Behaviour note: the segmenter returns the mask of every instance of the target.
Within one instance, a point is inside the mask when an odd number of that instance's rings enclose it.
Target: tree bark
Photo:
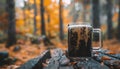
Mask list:
[[[118,0],[119,2],[119,13],[118,22],[117,33],[118,31],[117,35],[117,38],[120,42],[120,0]]]
[[[62,0],[60,0],[59,3],[59,15],[60,27],[60,40],[63,40],[64,38],[63,25],[62,12]]]
[[[86,22],[86,2],[88,1],[84,0],[83,1],[83,22]]]
[[[43,6],[44,0],[41,0],[41,5],[40,3],[41,7],[40,9],[41,11],[41,34],[46,36],[45,28],[45,24],[44,13],[44,4]]]
[[[100,19],[99,14],[100,16],[99,7],[99,0],[92,0],[92,24],[94,28],[100,28]]]
[[[46,34],[45,25],[44,12],[44,0],[41,0],[40,8],[41,7],[40,9],[41,13],[41,35],[46,37],[43,39],[43,41],[45,45],[50,45],[48,44],[53,45],[49,39]]]
[[[8,16],[8,22],[9,20],[8,27],[8,37],[6,47],[8,48],[12,45],[16,43],[16,36],[15,23],[15,4],[14,0],[8,0],[6,1],[7,5],[6,3],[7,7],[5,8],[7,8]]]
[[[48,25],[50,22],[50,16],[48,12],[48,14],[47,17],[48,15],[47,19]],[[48,37],[51,38],[51,34],[49,29],[48,32]]]
[[[112,39],[113,35],[112,34],[113,29],[112,24],[112,0],[107,0],[107,37],[108,39]]]
[[[26,26],[26,16],[25,12],[26,8],[26,1],[24,1],[24,6],[23,10],[24,22],[24,26]]]
[[[36,35],[37,28],[36,27],[36,21],[37,11],[36,0],[34,0],[34,35]]]

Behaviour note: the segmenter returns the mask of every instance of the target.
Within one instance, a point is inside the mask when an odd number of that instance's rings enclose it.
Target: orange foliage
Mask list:
[[[44,6],[46,7],[50,5],[51,4],[51,0],[44,0]]]
[[[116,13],[118,12],[114,13],[112,20],[115,22],[116,21],[118,21],[118,13]]]
[[[30,5],[31,4],[34,4],[34,0],[29,0]]]
[[[52,0],[44,0],[44,5],[45,13],[44,14],[45,18],[46,32],[51,34],[52,36],[56,36],[57,34],[58,31],[59,33],[59,3],[55,2],[52,2]],[[28,10],[29,9],[25,9],[25,16],[26,14],[25,20],[32,23],[32,26],[31,24],[27,24],[27,28],[26,26],[23,25],[25,25],[23,17],[23,11],[21,11],[17,9],[18,10],[16,10],[19,15],[19,17],[16,21],[16,25],[18,29],[19,28],[20,31],[28,32],[29,33],[33,32],[34,27],[33,26],[34,20],[33,22],[34,18],[34,9]],[[37,32],[35,33],[40,34],[40,33],[41,27],[40,29],[41,26],[40,21],[41,23],[41,18],[40,11],[38,11],[40,7],[40,0],[36,0],[37,8],[37,13],[36,20],[37,24],[36,22],[37,26]],[[71,22],[65,18],[67,17],[69,11],[63,8],[63,13],[62,14],[63,20],[63,24],[66,25],[67,25],[67,23]],[[34,0],[29,0],[28,4],[29,3],[30,4],[34,4]],[[49,16],[50,21],[48,24],[48,14]],[[26,28],[30,30],[31,31],[26,31],[23,29],[27,29]],[[65,28],[64,31],[66,30]]]

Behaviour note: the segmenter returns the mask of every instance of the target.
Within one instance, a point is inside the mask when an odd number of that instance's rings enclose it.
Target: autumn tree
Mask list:
[[[34,0],[34,34],[36,34],[36,29],[37,31],[36,26],[36,21],[37,11],[36,0]]]
[[[120,40],[120,0],[118,0],[119,4],[118,2],[119,6],[119,13],[118,22],[117,33],[118,31],[117,35],[117,39]]]
[[[100,28],[100,16],[99,18],[100,13],[99,10],[100,12],[99,7],[99,0],[92,0],[92,24],[94,28]]]
[[[15,23],[15,4],[14,0],[6,0],[6,3],[7,7],[6,7],[8,14],[8,22],[9,20],[8,27],[8,37],[6,46],[7,48],[16,43],[16,36]]]
[[[59,15],[60,27],[60,40],[63,40],[64,38],[63,28],[63,24],[62,13],[63,9],[62,11],[62,0],[59,0]]]
[[[26,16],[25,12],[26,6],[26,1],[24,1],[24,6],[23,10],[24,22],[24,26],[26,26]]]
[[[41,5],[40,3],[41,7],[40,9],[41,11],[41,34],[46,36],[45,28],[45,24],[44,15],[44,4],[43,6],[44,0],[41,0]]]
[[[112,0],[107,0],[107,37],[108,39],[112,39],[113,35],[112,37],[112,30],[113,32],[112,27],[113,29],[112,24]]]
[[[86,22],[86,10],[87,0],[82,0],[84,9],[83,12],[83,21]]]
[[[50,22],[50,16],[51,15],[47,14],[47,19],[48,25]],[[51,34],[49,29],[48,31],[48,37],[52,38],[51,37]]]
[[[41,0],[40,6],[41,8],[40,7],[41,15],[41,35],[46,37],[43,39],[45,40],[43,40],[45,45],[51,44],[52,46],[52,44],[48,38],[46,34],[45,25],[45,24],[44,11],[45,11],[44,8],[44,0]]]
[[[81,3],[76,0],[71,0],[71,8],[70,6],[71,9],[69,15],[72,15],[73,19],[74,20],[72,20],[75,24],[79,18],[80,14],[79,16],[80,11],[81,13],[80,9],[76,9],[81,5],[78,3]],[[79,4],[77,6],[74,4]]]

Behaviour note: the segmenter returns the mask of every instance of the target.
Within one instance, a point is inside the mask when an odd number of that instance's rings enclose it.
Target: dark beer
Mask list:
[[[68,30],[68,55],[71,57],[91,57],[92,47],[92,43],[91,45],[92,41],[92,27],[89,25],[69,25]]]

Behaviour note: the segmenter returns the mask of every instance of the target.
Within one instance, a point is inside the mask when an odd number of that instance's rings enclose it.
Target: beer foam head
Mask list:
[[[71,27],[69,28],[75,27],[73,28],[84,27],[93,27],[89,24],[91,23],[85,22],[79,22],[77,23],[72,23],[68,24],[68,28]]]
[[[73,25],[69,25],[68,28],[73,28],[84,27],[93,27],[91,25],[87,25],[77,24],[79,25],[75,24],[71,24]]]

